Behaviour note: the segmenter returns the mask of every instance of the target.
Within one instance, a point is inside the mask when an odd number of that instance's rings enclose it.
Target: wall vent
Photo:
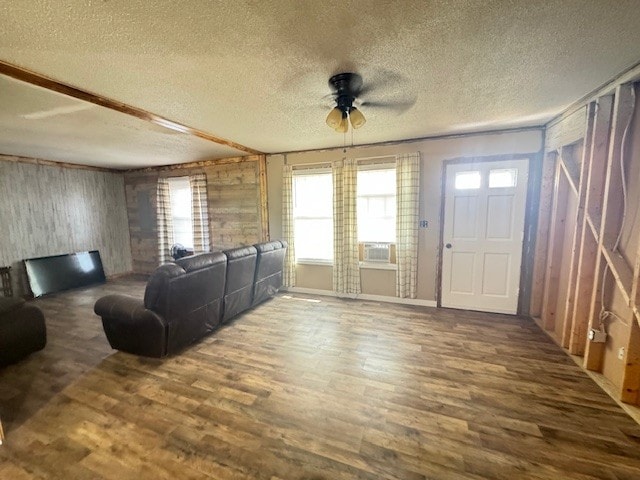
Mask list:
[[[365,262],[371,262],[390,263],[390,251],[391,251],[389,243],[365,243],[363,250],[363,258]]]

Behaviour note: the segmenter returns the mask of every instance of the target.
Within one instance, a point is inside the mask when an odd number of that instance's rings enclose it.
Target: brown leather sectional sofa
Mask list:
[[[251,246],[181,258],[175,262],[159,266],[148,280],[143,300],[123,295],[110,295],[100,298],[96,303],[93,311],[102,318],[104,330],[112,348],[144,356],[161,357],[176,353],[216,329],[221,324],[230,320],[242,312],[273,296],[282,285],[282,271],[287,242],[273,241]]]
[[[23,299],[16,297],[0,297],[0,367],[19,361],[24,357],[45,347],[47,339],[45,321],[42,311],[34,305],[26,303]]]

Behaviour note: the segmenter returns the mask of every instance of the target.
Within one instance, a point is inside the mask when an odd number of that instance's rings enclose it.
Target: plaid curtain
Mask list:
[[[420,158],[419,153],[400,155],[396,157],[397,210],[396,223],[396,237],[397,260],[396,283],[396,295],[401,298],[416,298],[417,274],[418,240],[419,204]]]
[[[283,280],[284,285],[290,287],[295,286],[296,281],[295,262],[294,228],[293,213],[293,170],[291,165],[284,165],[283,172],[283,182],[282,201],[283,217],[282,221],[283,227],[283,239],[288,243],[288,247],[286,253],[284,265]]]
[[[333,176],[334,253],[333,270],[333,288],[336,293],[357,294],[361,293],[357,232],[357,163],[352,158],[334,162],[332,166]]]
[[[171,204],[169,183],[166,178],[159,178],[157,185],[157,220],[158,242],[158,257],[160,265],[173,261],[170,250],[174,242],[173,233],[173,229],[171,213]]]
[[[195,253],[210,252],[209,229],[207,199],[207,185],[206,174],[201,173],[189,176],[192,200],[192,224],[194,249]]]

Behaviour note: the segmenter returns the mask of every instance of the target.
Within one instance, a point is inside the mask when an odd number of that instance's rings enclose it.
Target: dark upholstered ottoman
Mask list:
[[[46,330],[44,316],[38,307],[26,303],[23,299],[15,297],[0,297],[0,366],[11,364],[36,351],[43,349],[46,343]]]

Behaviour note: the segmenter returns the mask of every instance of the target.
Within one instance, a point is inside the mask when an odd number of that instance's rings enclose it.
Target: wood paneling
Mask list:
[[[39,299],[35,302],[46,314],[50,339],[46,349],[0,371],[0,414],[5,422],[6,443],[0,449],[0,479],[215,479],[219,480],[280,479],[392,480],[435,479],[556,479],[636,478],[640,477],[639,427],[574,364],[532,321],[516,317],[283,294],[238,317],[234,322],[173,358],[148,359],[110,350],[92,306],[99,296],[119,291],[141,296],[145,283],[127,278],[101,286]]]
[[[127,207],[129,225],[133,271],[137,273],[150,274],[158,265],[157,218],[156,214],[157,200],[157,185],[158,173],[153,172],[143,174],[131,175],[125,175]]]
[[[15,161],[14,157],[0,157],[0,225],[4,228],[0,245],[0,265],[11,265],[15,292],[20,295],[28,292],[24,269],[20,262],[24,259],[98,249],[100,252],[106,275],[111,275],[132,271],[124,191],[124,182],[121,174]]]
[[[258,243],[262,239],[261,222],[259,166],[257,161],[232,164],[214,165],[206,169],[209,205],[210,236],[212,245],[216,248],[223,249]]]
[[[207,163],[205,167],[144,169],[125,173],[125,180],[134,273],[151,273],[158,265],[156,214],[157,179],[159,175],[178,176],[186,176],[196,173],[205,173],[207,177],[207,194],[211,248],[216,249],[225,249],[260,242],[269,232],[263,233],[264,222],[261,215],[267,211],[260,206],[263,199],[259,162],[261,157],[231,159],[213,163]],[[149,207],[142,207],[146,200]]]

